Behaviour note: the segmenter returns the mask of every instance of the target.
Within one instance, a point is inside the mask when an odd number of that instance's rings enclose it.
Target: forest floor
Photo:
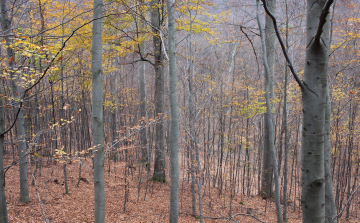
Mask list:
[[[6,173],[6,192],[9,222],[44,222],[44,215],[52,222],[93,222],[94,216],[94,195],[92,171],[88,167],[92,166],[91,159],[87,159],[82,166],[81,174],[82,180],[76,189],[79,173],[79,161],[67,165],[69,195],[64,195],[63,164],[54,165],[43,160],[41,171],[41,176],[37,176],[36,183],[41,201],[37,195],[35,186],[31,185],[33,175],[29,174],[29,186],[31,202],[22,204],[19,200],[19,176],[18,165],[11,167]],[[109,173],[109,163],[105,164],[106,221],[107,222],[169,222],[169,203],[170,185],[166,183],[159,183],[148,181],[146,175],[142,174],[142,179],[139,198],[138,199],[139,169],[129,168],[123,163],[119,162],[115,164],[111,161]],[[276,222],[275,204],[271,199],[263,200],[261,196],[250,196],[234,195],[231,216],[239,213],[251,215],[264,222]],[[205,222],[228,222],[230,206],[230,196],[223,196],[219,198],[217,189],[211,189],[211,200],[208,189],[203,195],[203,214]],[[200,222],[192,214],[191,190],[190,183],[180,181],[179,206],[179,222]],[[294,211],[292,207],[288,210],[288,222],[301,222],[301,217],[298,210]],[[261,222],[250,216],[238,215],[234,219],[241,223],[248,223]],[[126,209],[124,212],[125,184],[128,190],[128,200],[125,205]],[[5,166],[10,165],[12,160],[9,156],[4,162]],[[359,222],[359,218],[353,218],[348,222]],[[124,170],[128,172],[125,183]],[[42,215],[41,206],[44,213]]]

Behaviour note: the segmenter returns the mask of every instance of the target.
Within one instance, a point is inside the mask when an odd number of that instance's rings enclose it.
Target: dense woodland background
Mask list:
[[[0,56],[2,96],[6,129],[12,126],[18,115],[18,107],[22,108],[26,130],[26,153],[19,154],[18,146],[22,141],[17,136],[18,126],[14,125],[4,136],[4,150],[5,186],[10,222],[36,222],[44,220],[58,222],[93,222],[93,190],[92,159],[95,147],[92,143],[91,96],[91,48],[93,9],[92,0],[7,0],[6,4],[11,26],[7,31],[3,26]],[[179,149],[180,169],[179,222],[199,221],[204,215],[204,221],[224,222],[228,221],[249,222],[259,221],[276,222],[274,193],[264,194],[261,183],[264,161],[264,116],[266,112],[263,59],[256,15],[256,1],[246,0],[229,1],[186,0],[175,3],[179,116]],[[105,0],[103,23],[103,96],[105,157],[106,222],[168,222],[169,202],[169,147],[170,111],[168,92],[167,14],[165,2],[160,1],[160,27],[155,29],[150,17],[150,1]],[[360,155],[359,144],[359,58],[360,3],[356,0],[336,0],[328,19],[331,24],[332,39],[328,72],[331,103],[331,166],[336,207],[338,212],[344,208],[339,221],[360,222],[360,192],[353,193],[351,202],[346,202],[358,185]],[[302,125],[301,92],[288,69],[278,41],[274,46],[273,96],[271,100],[282,205],[284,200],[284,169],[287,165],[287,206],[289,222],[301,222],[301,175],[300,154]],[[278,0],[276,4],[276,16],[281,34],[288,42],[288,53],[298,74],[302,77],[305,61],[306,1]],[[165,79],[164,113],[157,112],[155,102],[155,67],[153,35],[160,37]],[[159,123],[165,129],[165,178],[164,183],[153,181],[154,170],[156,127]],[[19,202],[19,159],[25,159],[31,202]],[[288,79],[286,107],[284,105],[284,91],[285,75]],[[143,72],[146,89],[138,87]],[[261,21],[265,27],[265,13],[261,6]],[[20,93],[13,93],[13,82],[17,83]],[[149,160],[143,160],[144,147],[149,153]],[[9,48],[13,48],[14,56],[9,58],[6,53]],[[288,134],[285,138],[285,119]],[[146,114],[140,107],[146,105]],[[9,45],[5,37],[12,39]],[[285,151],[289,156],[285,163]],[[199,210],[199,196],[202,204]]]

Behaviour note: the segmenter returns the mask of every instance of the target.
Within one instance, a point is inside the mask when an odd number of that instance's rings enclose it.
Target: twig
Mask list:
[[[243,29],[243,26],[240,26],[240,29],[241,31],[246,37],[250,43],[252,47],[256,60],[257,64],[258,72],[258,74],[260,69],[259,66],[258,57],[254,46],[253,43],[247,34]]]
[[[32,176],[33,180],[36,193],[39,201],[39,205],[43,216],[46,223],[50,223],[49,219],[47,217],[43,208],[43,207],[40,195],[39,194],[38,188],[36,183],[36,179],[33,172],[32,171],[32,167],[30,164],[30,171],[32,172]],[[30,161],[30,156],[29,159]]]
[[[289,56],[288,55],[287,51],[280,34],[278,29],[277,22],[277,21],[273,14],[269,11],[266,0],[261,0],[263,3],[264,8],[267,14],[269,15],[273,22],[275,32],[282,49],[284,55],[289,65],[289,67],[296,81],[302,90],[305,87],[303,83],[298,76],[293,66]]]
[[[348,199],[346,203],[340,212],[334,217],[330,223],[332,223],[335,219],[339,217],[345,209],[350,203],[351,200],[353,196],[357,191],[360,187],[360,184],[351,194]]]
[[[140,130],[141,130],[148,127],[153,124],[158,123],[158,122],[161,118],[158,119],[150,121],[147,125],[143,126],[142,126],[131,132],[131,133],[117,141],[106,149],[104,156],[106,157],[107,154],[109,150],[122,141],[123,141],[128,138],[129,138],[135,134],[136,133],[140,132]]]
[[[319,24],[316,35],[315,34],[314,40],[315,42],[319,42],[321,35],[323,31],[323,28],[326,22],[326,18],[329,13],[330,9],[330,6],[333,4],[334,0],[328,0],[325,4],[324,8],[322,10],[321,14],[319,18]]]
[[[253,215],[249,214],[242,213],[238,213],[234,215],[230,218],[233,218],[239,215],[242,215],[251,217],[262,223],[268,223],[266,222],[261,220]]]

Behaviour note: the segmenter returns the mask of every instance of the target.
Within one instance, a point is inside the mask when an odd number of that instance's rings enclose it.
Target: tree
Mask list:
[[[169,70],[170,80],[169,93],[171,114],[170,133],[170,156],[171,168],[170,203],[170,223],[178,223],[178,203],[179,181],[179,167],[178,148],[179,128],[179,124],[177,86],[176,61],[175,29],[175,22],[174,13],[175,9],[174,0],[167,0],[168,22],[168,34],[169,56]]]
[[[305,67],[303,81],[304,87],[302,90],[303,115],[302,154],[302,200],[303,222],[325,222],[325,168],[324,157],[325,123],[326,95],[328,83],[328,76],[327,72],[329,55],[328,56],[329,38],[329,22],[325,22],[328,13],[325,9],[329,10],[330,5],[333,1],[325,1],[307,0],[307,21],[306,50]]]
[[[105,222],[105,201],[104,178],[104,137],[103,114],[103,81],[102,58],[102,28],[103,6],[103,0],[94,0],[93,5],[93,25],[92,48],[92,122],[93,146],[95,155],[93,163],[94,163],[94,177],[95,199],[95,222],[100,223]]]
[[[22,102],[20,88],[17,83],[18,79],[18,75],[15,75],[14,69],[15,63],[15,53],[11,46],[13,40],[10,38],[11,30],[11,21],[8,16],[8,11],[6,5],[6,0],[1,0],[0,3],[1,18],[0,21],[5,35],[4,38],[6,42],[7,48],[7,56],[10,75],[12,79],[12,90],[14,101],[14,106],[18,112],[16,121],[18,146],[19,156],[20,162],[19,166],[20,176],[20,202],[28,202],[30,201],[28,185],[27,156],[27,148],[26,143],[25,130],[23,110],[21,107]]]
[[[280,193],[279,180],[277,164],[276,153],[274,143],[274,130],[271,111],[270,93],[271,89],[270,82],[270,71],[268,61],[267,62],[268,57],[267,50],[265,42],[265,37],[263,33],[260,18],[260,11],[259,13],[260,7],[259,5],[261,0],[257,0],[257,19],[261,38],[261,42],[263,55],[265,74],[265,84],[266,92],[265,90],[266,100],[266,109],[267,119],[266,119],[268,127],[268,140],[269,150],[270,154],[269,154],[274,173],[275,191],[275,199],[277,215],[277,222],[282,223],[282,217],[280,201]],[[266,141],[266,136],[265,139]]]
[[[273,186],[273,177],[272,156],[270,148],[272,143],[269,138],[270,131],[274,131],[274,129],[270,129],[269,124],[269,118],[268,113],[264,113],[264,148],[263,159],[262,182],[262,193],[266,196],[272,196],[273,192],[272,188]],[[274,99],[274,88],[273,84],[275,53],[275,40],[274,27],[271,18],[266,14],[265,27],[265,33],[266,59],[268,64],[269,74],[269,78],[265,78],[266,85],[269,85],[270,103],[271,103],[270,107],[271,109],[270,113],[273,114],[272,110],[273,106],[272,100]],[[269,10],[274,14],[276,13],[276,0],[269,0],[268,3]]]
[[[165,101],[165,84],[163,64],[163,48],[160,30],[162,21],[162,13],[161,13],[163,5],[160,2],[160,0],[153,0],[151,3],[151,19],[153,34],[154,55],[155,83],[155,94],[154,98],[155,102],[155,116],[160,117],[158,118],[164,117],[164,113],[165,109],[164,105]],[[166,182],[165,169],[165,128],[164,123],[158,122],[156,125],[155,148],[155,153],[154,174],[152,180],[159,182]]]
[[[329,56],[329,22],[327,22],[330,6],[335,1],[331,0],[325,1],[307,0],[307,17],[306,50],[305,67],[303,81],[300,81],[292,66],[278,30],[276,32],[285,56],[290,66],[292,72],[302,91],[303,116],[302,137],[302,198],[303,222],[325,222],[325,167],[324,146],[326,132],[325,127],[325,123],[326,119],[325,115],[327,100],[328,76],[327,72]],[[277,30],[276,20],[267,7],[266,1],[262,0],[267,13],[270,15],[273,20],[274,25]]]
[[[145,74],[145,66],[146,62],[145,61],[141,61],[139,62],[140,64],[138,70],[139,93],[140,105],[140,116],[141,124],[143,127],[140,131],[140,141],[142,148],[142,163],[147,167],[145,168],[149,171],[150,170],[148,142],[147,131],[145,127],[147,118],[146,103],[146,95]],[[144,52],[144,42],[140,42],[139,52],[141,56]],[[140,32],[144,29],[145,23],[142,19],[140,22]],[[141,6],[143,5],[143,1],[141,0],[138,2]],[[141,12],[140,10],[141,15],[143,14],[142,10]]]
[[[4,119],[5,107],[1,105],[0,110],[0,223],[7,223],[8,221],[7,206],[6,201],[5,188],[4,173],[3,164],[4,138],[5,124]],[[3,91],[4,85],[3,79],[2,81],[1,79],[0,91],[0,95],[4,95]],[[1,96],[0,100],[0,104],[4,104],[5,103],[4,96]]]

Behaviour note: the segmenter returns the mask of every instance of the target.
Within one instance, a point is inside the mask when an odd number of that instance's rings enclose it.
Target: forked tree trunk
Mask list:
[[[95,155],[94,160],[94,178],[95,200],[95,223],[101,223],[105,222],[105,201],[104,178],[104,137],[103,114],[103,82],[102,59],[102,27],[103,5],[103,0],[94,0],[93,5],[93,19],[92,54],[92,123],[93,145]]]
[[[319,25],[319,19],[326,2],[325,0],[307,0],[307,23],[306,54],[303,84],[304,84],[302,100],[303,106],[302,152],[302,199],[303,223],[318,223],[325,222],[325,181],[324,144],[326,132],[325,129],[325,112],[327,103],[326,99],[328,83],[328,77],[327,72],[328,64],[329,22],[325,22],[322,34],[320,38],[316,38]]]

